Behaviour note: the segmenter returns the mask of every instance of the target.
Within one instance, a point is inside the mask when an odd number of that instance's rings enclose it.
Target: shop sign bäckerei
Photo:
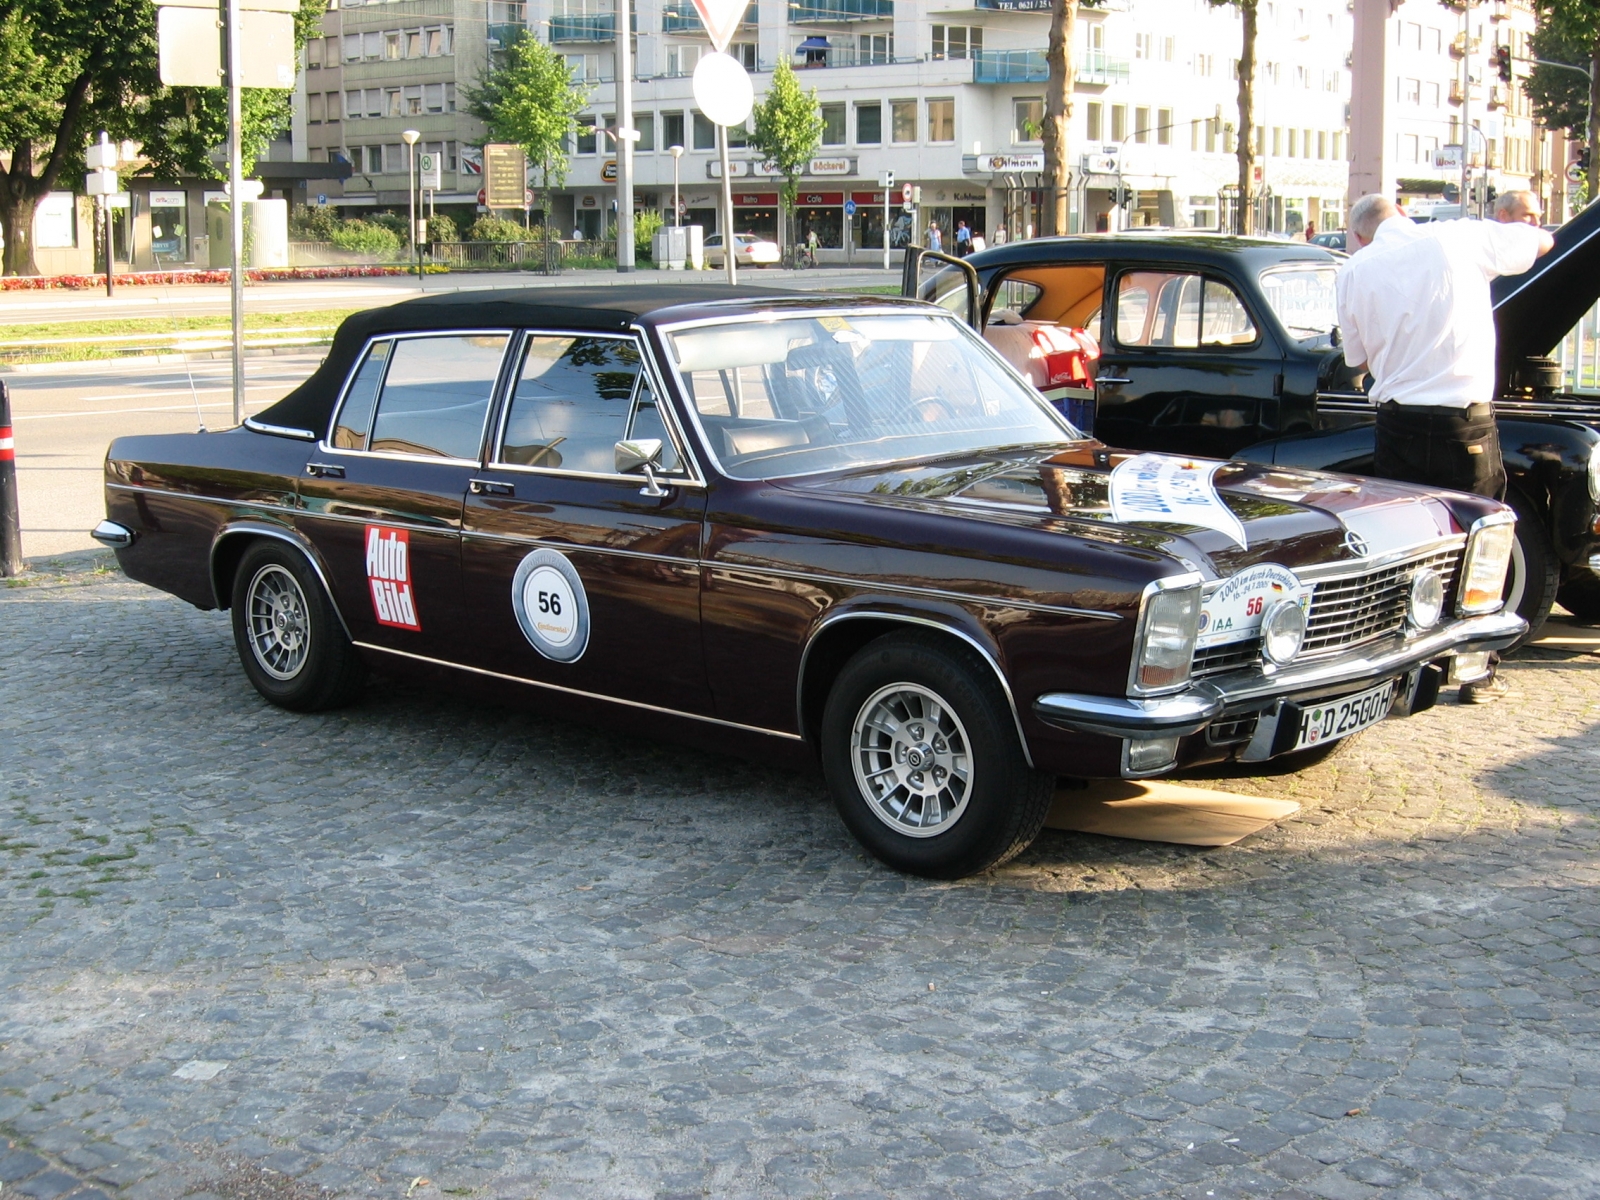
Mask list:
[[[978,162],[978,170],[993,173],[1006,173],[1039,172],[1044,170],[1044,156],[1042,152],[1035,154],[990,154],[977,156]]]

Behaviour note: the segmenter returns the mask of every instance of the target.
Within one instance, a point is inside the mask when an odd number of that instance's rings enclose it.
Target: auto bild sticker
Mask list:
[[[1216,529],[1242,548],[1248,546],[1243,525],[1223,501],[1214,485],[1214,475],[1223,462],[1204,462],[1157,454],[1141,454],[1125,459],[1114,468],[1109,477],[1109,493],[1113,520],[1135,524],[1153,521]]]
[[[1229,578],[1204,601],[1199,621],[1199,634],[1196,645],[1201,648],[1245,640],[1257,635],[1266,610],[1279,600],[1291,599],[1308,611],[1312,592],[1311,586],[1304,584],[1289,570],[1281,565],[1268,563],[1249,568]]]
[[[586,593],[578,571],[562,553],[551,549],[537,549],[522,558],[513,580],[511,600],[518,624],[527,639],[542,656],[557,662],[570,663],[578,660],[585,651],[589,637],[590,619]]]
[[[376,618],[380,625],[420,632],[421,628],[412,585],[409,556],[409,531],[381,526],[366,526],[365,531],[365,565]]]

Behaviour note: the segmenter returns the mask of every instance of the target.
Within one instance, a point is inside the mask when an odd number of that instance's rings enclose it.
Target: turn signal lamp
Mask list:
[[[1502,607],[1506,576],[1515,542],[1515,518],[1510,512],[1480,519],[1472,528],[1462,568],[1460,594],[1458,609],[1462,615],[1478,615],[1495,612]]]
[[[1185,686],[1189,681],[1201,607],[1201,583],[1198,575],[1185,575],[1157,581],[1147,586],[1143,600],[1130,681],[1130,693],[1149,694],[1173,691]]]

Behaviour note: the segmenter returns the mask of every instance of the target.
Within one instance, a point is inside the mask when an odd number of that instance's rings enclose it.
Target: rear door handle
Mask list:
[[[308,462],[305,468],[307,476],[319,477],[340,478],[345,477],[345,469],[342,465]]]
[[[1096,380],[1096,385],[1126,385],[1132,382],[1131,378],[1123,377],[1117,377],[1099,376]]]
[[[499,481],[490,480],[472,479],[469,483],[469,489],[473,494],[484,495],[515,496],[515,488],[513,484]]]

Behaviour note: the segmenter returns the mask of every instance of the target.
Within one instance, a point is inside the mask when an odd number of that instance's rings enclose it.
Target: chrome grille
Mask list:
[[[1419,567],[1431,566],[1442,575],[1445,585],[1445,613],[1453,609],[1456,577],[1463,549],[1455,547],[1376,569],[1316,582],[1311,599],[1306,636],[1299,660],[1329,656],[1397,632],[1404,626],[1410,586]]]
[[[1197,678],[1209,676],[1252,667],[1258,664],[1261,658],[1259,637],[1252,637],[1246,640],[1215,645],[1197,650],[1192,663],[1191,676]]]

